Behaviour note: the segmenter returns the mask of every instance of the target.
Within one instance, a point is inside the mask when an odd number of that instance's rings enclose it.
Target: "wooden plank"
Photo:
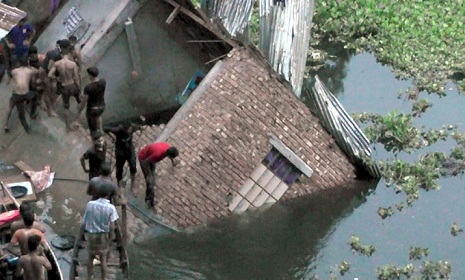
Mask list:
[[[141,61],[137,38],[135,31],[134,25],[131,19],[128,19],[125,23],[125,29],[128,41],[133,68],[133,69],[137,74],[137,76],[141,75],[142,73]]]
[[[213,28],[212,28],[210,24],[205,22],[202,18],[196,15],[189,10],[181,6],[180,11],[207,29],[215,35],[220,38],[233,47],[238,45],[236,42],[228,38]],[[168,3],[174,7],[177,7],[179,4],[174,0],[163,0]]]
[[[171,24],[171,23],[177,15],[179,12],[181,7],[179,4],[173,11],[167,19],[166,22],[167,24]]]
[[[19,174],[5,177],[2,178],[2,180],[5,184],[9,184],[23,182],[28,181],[31,185],[32,193],[20,198],[16,199],[19,203],[26,202],[32,202],[37,201],[36,192],[31,180],[19,172],[16,172]],[[6,191],[0,191],[0,204],[9,205],[14,204],[14,201],[7,195]],[[22,161],[18,161],[13,164],[21,171],[29,171],[33,170],[32,168]]]
[[[11,193],[9,188],[7,188],[3,182],[4,181],[0,181],[1,186],[3,191],[6,193],[10,200],[12,200],[14,204],[17,208],[18,209],[20,208],[20,204],[16,199]]]
[[[24,162],[20,160],[21,161],[18,161],[14,163],[20,170],[24,172],[27,171],[34,171],[33,168],[28,165]]]

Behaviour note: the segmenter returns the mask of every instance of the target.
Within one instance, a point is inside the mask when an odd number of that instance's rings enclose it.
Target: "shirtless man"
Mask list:
[[[22,274],[23,277],[20,279],[29,280],[45,280],[44,268],[47,270],[51,270],[52,266],[49,260],[43,255],[40,247],[41,237],[37,235],[33,235],[27,238],[27,242],[29,253],[26,255],[22,255],[19,259],[17,269],[16,268],[15,276],[19,278]]]
[[[31,101],[31,112],[34,113],[37,108],[37,104],[36,99],[33,92],[30,91],[30,87],[31,79],[35,78],[38,71],[37,69],[27,66],[22,66],[12,70],[12,75],[14,84],[13,87],[13,92],[10,101],[9,108],[4,128],[5,132],[9,132],[9,127],[8,123],[11,116],[12,111],[16,106],[18,112],[19,118],[25,130],[29,133],[30,129],[28,124],[26,120],[25,111],[25,104],[27,101]]]
[[[48,74],[54,63],[62,58],[60,46],[62,44],[62,40],[57,40],[55,48],[47,52],[45,57],[42,62],[39,72],[40,77],[44,84],[44,99],[48,115],[48,116],[52,117],[56,116],[55,107],[55,103],[58,97],[57,92],[57,82],[56,77],[50,78],[49,79]]]
[[[19,244],[21,255],[25,255],[29,253],[28,243],[28,239],[30,236],[37,235],[41,238],[40,242],[45,249],[49,249],[46,242],[44,234],[41,231],[34,228],[32,226],[34,222],[34,214],[31,212],[26,212],[23,216],[23,220],[26,227],[21,229],[17,230],[12,237],[10,242],[8,245],[8,251],[13,252],[14,245]]]
[[[48,75],[52,79],[56,74],[58,72],[61,84],[60,88],[60,92],[62,95],[64,110],[64,115],[67,132],[71,130],[69,118],[70,109],[70,97],[74,96],[79,106],[80,101],[80,97],[81,85],[78,68],[77,64],[71,56],[69,49],[62,49],[62,59],[54,63]]]
[[[80,74],[82,67],[82,63],[81,48],[77,45],[78,41],[76,36],[73,35],[69,37],[70,49],[70,54],[73,59],[76,63],[78,67],[79,71],[79,75]]]
[[[19,212],[21,217],[23,217],[25,213],[30,212],[34,213],[34,221],[32,227],[43,232],[45,232],[45,228],[37,219],[36,215],[35,215],[33,210],[29,203],[25,202],[24,202],[20,204]],[[22,218],[12,222],[10,229],[11,235],[15,235],[14,234],[18,229],[25,228],[24,220]]]

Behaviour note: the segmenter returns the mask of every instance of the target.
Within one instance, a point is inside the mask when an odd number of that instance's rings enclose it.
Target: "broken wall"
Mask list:
[[[148,1],[147,5],[143,7],[133,20],[141,59],[142,72],[137,80],[131,76],[132,64],[126,33],[122,33],[99,61],[96,66],[101,70],[101,76],[107,80],[106,100],[107,108],[104,114],[104,122],[113,122],[136,116],[155,113],[177,107],[179,104],[175,99],[176,94],[183,91],[189,81],[196,71],[201,70],[207,73],[207,67],[204,62],[210,59],[200,52],[196,45],[186,42],[192,38],[192,34],[187,33],[180,24],[176,24],[176,19],[169,26],[165,21],[172,11],[171,7],[165,3],[157,1]]]

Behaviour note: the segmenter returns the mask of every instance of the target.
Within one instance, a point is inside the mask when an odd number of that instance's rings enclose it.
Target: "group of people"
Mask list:
[[[9,132],[9,121],[13,108],[17,108],[20,121],[26,131],[31,131],[26,119],[26,106],[30,105],[29,114],[32,120],[37,118],[38,109],[44,100],[46,111],[50,117],[56,116],[55,105],[58,96],[62,96],[65,123],[67,131],[74,129],[82,111],[86,108],[86,116],[93,144],[82,156],[80,160],[84,172],[89,174],[87,193],[91,198],[86,207],[82,223],[89,253],[88,275],[93,275],[93,260],[98,257],[101,265],[103,279],[105,279],[110,243],[114,234],[114,224],[119,217],[115,206],[126,204],[126,200],[122,194],[124,165],[128,162],[131,182],[131,191],[135,191],[135,178],[138,161],[146,182],[146,190],[145,201],[150,208],[155,206],[155,164],[167,157],[171,159],[173,167],[177,163],[173,160],[179,155],[178,149],[165,142],[152,143],[143,147],[136,153],[133,141],[133,133],[142,127],[129,121],[111,126],[102,126],[102,115],[105,109],[105,98],[106,80],[99,78],[99,68],[91,67],[85,69],[90,81],[81,92],[82,86],[81,78],[82,60],[76,37],[72,36],[67,39],[58,40],[54,49],[50,50],[41,58],[36,48],[30,44],[35,33],[33,27],[23,19],[4,40],[3,52],[7,67],[5,71],[13,81],[13,91],[5,125],[5,132]],[[34,227],[36,221],[31,223],[29,211],[21,214],[26,233],[20,236],[20,229],[13,235],[12,244],[19,242],[22,251],[17,273],[24,272],[24,279],[40,279],[28,276],[40,275],[38,268],[50,269],[50,263],[46,258],[42,258],[43,253],[39,246],[44,240],[43,231]],[[107,144],[104,137],[104,132],[113,135],[115,139],[116,177],[116,185],[111,178],[111,164],[106,160]],[[70,119],[70,100],[73,96],[78,104],[75,119]]]
[[[82,89],[82,79],[81,75],[82,65],[81,53],[76,36],[71,36],[67,39],[58,40],[54,48],[48,51],[43,55],[39,54],[37,48],[30,44],[36,32],[31,24],[23,18],[9,33],[2,41],[3,66],[0,70],[13,82],[13,90],[4,128],[5,132],[9,132],[9,122],[12,111],[16,106],[20,121],[26,132],[30,132],[30,128],[26,119],[26,113],[29,113],[31,119],[37,119],[38,108],[45,104],[45,109],[49,117],[57,116],[55,106],[58,96],[62,97],[66,130],[69,131],[78,126],[78,120],[85,107],[88,126],[91,131],[102,130],[102,117],[105,107],[104,97],[106,85],[106,81],[99,78],[99,70],[95,67],[88,67],[86,71],[90,82]],[[70,98],[75,98],[77,105],[77,111],[73,120],[70,117]],[[29,111],[26,105],[30,105]]]
[[[40,280],[45,279],[44,270],[52,270],[52,265],[49,260],[52,256],[44,235],[45,227],[39,222],[30,205],[26,202],[21,204],[19,209],[20,219],[12,222],[10,230],[12,237],[7,249],[19,256],[19,258],[14,275],[20,279],[36,279]],[[5,256],[3,250],[0,249],[0,256]],[[18,245],[19,249],[16,249],[15,245]]]
[[[165,142],[158,142],[152,143],[143,147],[136,153],[133,141],[133,133],[142,127],[129,121],[125,121],[117,125],[109,125],[103,126],[103,132],[114,135],[115,140],[116,180],[117,180],[116,191],[109,197],[118,205],[127,203],[125,199],[121,194],[125,184],[123,184],[123,173],[125,164],[128,163],[130,172],[131,190],[135,194],[135,177],[137,170],[137,161],[138,161],[146,182],[146,190],[145,201],[149,207],[154,207],[155,203],[155,195],[154,191],[155,181],[155,164],[167,157],[171,160],[173,166],[176,165],[175,159],[179,154],[177,148]],[[90,183],[103,177],[108,177],[107,170],[108,163],[106,158],[107,150],[107,144],[103,134],[99,129],[91,133],[93,144],[81,157],[80,161],[84,172],[88,173]],[[114,187],[101,187],[106,190],[115,189]]]

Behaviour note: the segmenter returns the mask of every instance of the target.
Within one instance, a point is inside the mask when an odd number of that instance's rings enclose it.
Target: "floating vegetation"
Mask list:
[[[451,227],[450,232],[452,236],[456,236],[460,233],[464,231],[463,230],[456,222],[454,222]]]
[[[389,0],[355,0],[353,1],[316,1],[315,13],[313,19],[312,35],[314,43],[323,39],[345,43],[346,48],[353,49],[358,52],[369,51],[373,53],[381,63],[390,65],[398,78],[403,79],[413,78],[413,83],[419,91],[425,91],[445,96],[445,82],[456,73],[465,73],[465,49],[462,44],[465,40],[465,24],[463,20],[465,16],[464,1],[444,1],[440,3],[436,1],[400,1],[393,2]],[[464,82],[460,80],[458,84],[460,92],[464,90]]]
[[[348,243],[350,246],[352,251],[355,252],[356,252],[362,255],[370,256],[374,253],[375,249],[373,245],[362,245],[362,244],[359,237],[355,235],[353,235],[352,234],[351,239]]]
[[[385,208],[381,207],[380,206],[377,212],[379,216],[383,219],[384,219],[393,215],[394,213],[393,209],[392,208],[392,207]]]
[[[424,257],[428,256],[429,252],[429,250],[428,248],[414,247],[410,247],[409,256],[409,260],[420,260]]]
[[[346,261],[343,261],[338,267],[339,271],[341,276],[343,276],[348,272],[350,268],[350,264]]]

